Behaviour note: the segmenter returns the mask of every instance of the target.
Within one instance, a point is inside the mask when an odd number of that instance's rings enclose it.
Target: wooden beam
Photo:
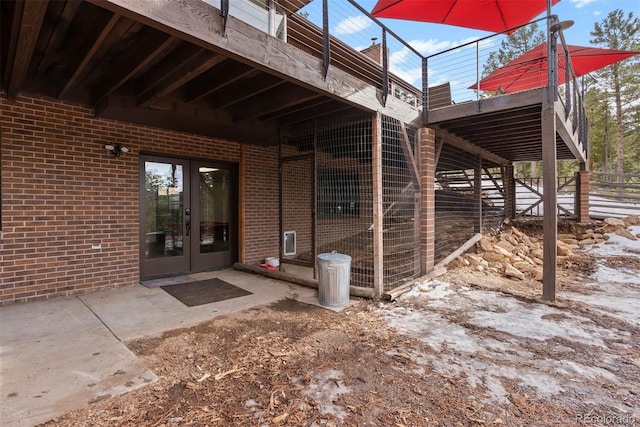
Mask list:
[[[175,91],[206,71],[227,59],[223,56],[204,50],[189,61],[181,63],[177,63],[173,71],[163,79],[150,90],[146,91],[143,95],[138,96],[139,107],[144,108],[160,98]]]
[[[443,139],[445,143],[458,148],[469,153],[481,156],[483,159],[488,160],[499,165],[505,165],[510,163],[509,161],[497,155],[475,145],[443,129],[436,128],[438,133]]]
[[[283,91],[275,95],[265,98],[262,102],[253,100],[250,101],[251,105],[248,105],[243,108],[238,107],[235,115],[236,119],[241,120],[251,118],[262,117],[278,111],[282,110],[322,97],[322,95],[304,88],[295,88],[291,90]]]
[[[173,102],[169,110],[138,109],[136,98],[116,96],[112,95],[95,110],[97,117],[119,120],[161,128],[193,133],[209,136],[234,140],[240,142],[263,145],[269,145],[277,142],[279,129],[276,124],[256,120],[236,121],[230,114],[220,111],[212,111],[189,104]]]
[[[374,296],[381,297],[384,291],[384,257],[383,234],[383,197],[382,193],[383,189],[382,172],[382,122],[381,113],[372,114],[372,155],[373,211],[373,274]]]
[[[311,288],[318,289],[318,279],[306,279],[286,272],[275,270],[269,270],[256,265],[252,265],[239,263],[234,263],[233,268],[240,271],[262,275],[267,277],[292,283]],[[367,298],[373,298],[374,296],[373,289],[355,286],[350,286],[349,291],[352,296]]]
[[[482,218],[483,213],[482,210],[482,158],[478,157],[476,165],[474,169],[474,179],[473,184],[475,200],[474,219],[474,233],[482,233],[482,225],[483,227]]]
[[[8,85],[7,94],[9,99],[15,99],[23,84],[26,79],[31,61],[43,21],[47,8],[48,2],[42,1],[23,1],[20,5],[16,5],[16,14],[22,13],[19,27],[15,27],[18,31],[17,39],[15,43],[15,54],[13,58],[13,62],[7,69],[7,73],[10,74]]]
[[[240,263],[246,262],[246,214],[246,154],[247,148],[245,144],[241,144],[240,151],[240,158],[238,176],[239,203],[238,212],[238,258]]]
[[[406,128],[404,123],[400,122],[402,134],[403,137],[401,142],[401,146],[406,160],[410,167],[412,171],[413,178],[419,189],[421,188],[420,178],[420,174],[419,170],[410,142]]]
[[[199,81],[194,81],[194,88],[187,88],[187,93],[186,102],[193,102],[203,98],[247,77],[260,72],[252,68],[234,61],[229,61],[213,70],[215,77],[211,78],[208,72],[199,79],[195,79]],[[206,80],[201,86],[199,80]],[[228,68],[228,70],[219,70],[219,68]]]
[[[492,113],[524,107],[529,107],[537,104],[541,104],[543,97],[547,97],[545,88],[529,90],[528,91],[480,100],[479,102],[468,102],[452,105],[448,107],[429,111],[429,124],[432,125],[444,121],[474,116],[481,114]]]
[[[95,104],[99,104],[130,80],[134,78],[137,74],[164,55],[178,42],[177,38],[161,33],[156,30],[146,27],[136,38],[137,42],[135,48],[129,50],[118,58],[104,73],[105,78],[101,82],[96,93],[93,96]]]
[[[435,265],[433,270],[437,270],[443,268],[451,262],[467,251],[477,243],[483,237],[481,233],[477,233],[457,249]]]
[[[572,119],[564,120],[565,113],[564,108],[559,100],[555,103],[556,121],[556,126],[557,132],[564,143],[578,162],[583,163],[587,162],[587,156],[585,151],[578,142],[578,134],[573,131]]]
[[[102,45],[102,44],[114,27],[120,18],[119,14],[114,14],[109,20],[105,26],[100,32],[87,51],[83,55],[82,59],[75,69],[73,73],[59,93],[57,97],[59,99],[63,98],[68,92],[77,82],[80,77],[84,73],[87,66],[91,61],[98,50]]]
[[[50,66],[54,62],[57,57],[56,53],[62,46],[64,42],[64,38],[82,2],[78,1],[71,1],[65,3],[64,7],[59,16],[56,22],[56,25],[52,35],[50,36],[44,51],[43,57],[38,66],[35,74],[37,78],[42,78]]]
[[[305,52],[263,32],[232,16],[227,18],[226,37],[222,36],[222,23],[218,9],[204,2],[185,2],[178,0],[164,0],[160,8],[157,3],[146,0],[87,0],[93,4],[112,11],[160,30],[207,49],[216,51],[232,58],[310,89],[321,92],[342,101],[372,112],[380,110],[384,114],[410,124],[419,123],[420,118],[418,109],[394,97],[389,97],[385,106],[381,104],[377,88],[360,80],[346,72],[333,67],[325,80],[322,75],[322,61]]]

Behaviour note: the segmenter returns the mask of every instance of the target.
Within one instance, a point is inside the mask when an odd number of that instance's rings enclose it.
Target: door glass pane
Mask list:
[[[200,223],[200,253],[208,253],[213,252],[228,251],[230,239],[229,232],[229,197],[230,175],[228,171],[212,167],[199,167],[199,201]]]
[[[183,256],[183,201],[184,179],[182,165],[169,163],[152,162],[146,161],[145,166],[145,208],[144,212],[145,236],[145,243],[144,254],[145,258],[152,258],[178,256]]]

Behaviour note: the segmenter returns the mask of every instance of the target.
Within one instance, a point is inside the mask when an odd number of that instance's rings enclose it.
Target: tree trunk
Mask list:
[[[623,136],[624,138],[623,126],[622,109],[621,94],[619,78],[617,70],[614,73],[614,85],[616,108],[617,142],[616,140],[617,152],[617,183],[622,184],[624,180],[623,173],[624,175],[624,155]],[[618,188],[618,193],[622,194],[623,190],[621,185]]]
[[[531,178],[536,178],[537,176],[537,162],[535,161],[531,161],[530,164],[530,174]]]

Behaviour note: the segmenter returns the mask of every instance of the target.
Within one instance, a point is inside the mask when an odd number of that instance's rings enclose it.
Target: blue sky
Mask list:
[[[429,58],[429,86],[450,82],[454,99],[460,101],[471,99],[476,95],[468,88],[476,82],[490,53],[498,49],[501,41],[506,36],[490,37],[491,33],[485,31],[453,27],[446,25],[388,19],[379,20],[405,42],[425,56]],[[567,43],[574,45],[589,45],[594,24],[601,21],[613,10],[622,9],[624,13],[633,12],[635,16],[640,16],[640,0],[562,0],[552,7],[552,13],[558,15],[560,20],[573,20],[575,24],[564,32]],[[354,48],[361,50],[371,45],[374,37],[379,43],[381,36],[381,29],[348,2],[344,0],[329,0],[331,34]],[[422,76],[421,58],[389,34],[387,38],[390,69],[394,75],[419,88]],[[318,25],[322,26],[322,0],[315,0],[304,9],[309,13],[309,18]],[[366,11],[371,11],[377,0],[356,0]],[[433,55],[451,48],[457,48],[445,54]],[[540,26],[544,30],[545,23],[541,21]],[[545,17],[544,12],[538,17]],[[473,42],[482,39],[478,44]]]

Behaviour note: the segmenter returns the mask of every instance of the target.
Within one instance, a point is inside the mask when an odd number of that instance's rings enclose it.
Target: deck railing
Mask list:
[[[385,105],[389,96],[396,97],[421,110],[424,124],[429,124],[428,111],[434,108],[441,108],[452,103],[475,102],[480,106],[483,99],[502,95],[501,90],[483,90],[482,78],[499,65],[496,57],[499,47],[508,41],[508,34],[522,29],[530,32],[532,25],[540,25],[542,33],[548,34],[548,44],[562,53],[560,60],[549,61],[553,77],[561,73],[562,86],[555,77],[549,83],[549,93],[565,107],[565,120],[570,121],[574,134],[584,150],[588,151],[587,122],[582,94],[579,89],[562,29],[545,31],[558,21],[556,16],[545,17],[501,33],[466,41],[430,56],[427,48],[421,48],[414,42],[406,42],[354,0],[267,0],[263,2],[244,1],[251,3],[260,3],[267,12],[261,14],[262,20],[271,19],[269,27],[277,31],[274,35],[322,60],[324,77],[334,66],[380,89],[380,102]],[[530,87],[546,87],[548,81],[538,73],[522,73],[520,80],[541,79],[530,83]],[[441,86],[448,92],[447,97],[430,100],[430,88]],[[284,28],[278,19],[284,17]]]

